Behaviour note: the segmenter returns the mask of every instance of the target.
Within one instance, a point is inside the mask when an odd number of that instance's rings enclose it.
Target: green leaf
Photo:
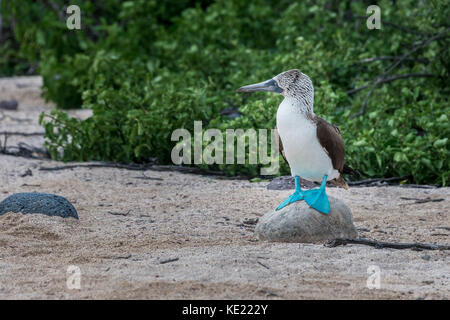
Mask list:
[[[439,139],[434,142],[433,145],[435,148],[439,148],[445,146],[448,140],[448,138],[442,138],[444,139]]]

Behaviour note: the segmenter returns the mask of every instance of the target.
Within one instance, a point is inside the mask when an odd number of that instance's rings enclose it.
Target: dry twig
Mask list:
[[[358,238],[360,239],[349,239],[337,238],[326,243],[325,245],[328,247],[335,247],[348,244],[358,244],[370,246],[374,247],[378,249],[386,248],[399,249],[410,249],[418,251],[425,250],[450,250],[450,245],[442,245],[422,243],[400,243],[384,242]]]
[[[385,182],[400,181],[404,180],[409,178],[411,176],[404,176],[400,177],[396,177],[384,178],[379,178],[369,179],[357,181],[349,181],[347,182],[349,186],[355,186],[369,184]]]
[[[420,204],[430,202],[440,202],[445,200],[442,198],[433,199],[429,198],[421,199],[417,198],[401,197],[400,197],[401,199],[406,200],[412,200],[416,202],[410,204]]]
[[[108,211],[109,214],[119,216],[128,216],[128,215],[131,211],[130,209],[129,211],[125,213],[123,212],[116,212]]]
[[[178,256],[177,258],[170,258],[165,260],[161,260],[160,263],[160,264],[164,264],[174,262],[179,260]]]
[[[13,136],[13,135],[20,136],[42,136],[46,133],[42,132],[34,132],[28,133],[24,132],[10,131],[2,131],[1,130],[0,135],[4,135]]]

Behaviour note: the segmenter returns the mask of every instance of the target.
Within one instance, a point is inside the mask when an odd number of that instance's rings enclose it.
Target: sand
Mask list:
[[[291,191],[266,190],[267,182],[252,183],[245,180],[220,179],[216,177],[163,171],[133,171],[109,168],[80,168],[58,171],[40,171],[41,167],[61,166],[60,162],[0,155],[0,201],[13,193],[34,191],[52,193],[66,197],[76,207],[80,220],[51,217],[36,214],[28,215],[9,213],[0,217],[0,299],[336,299],[450,299],[450,251],[424,251],[381,249],[360,245],[351,245],[329,248],[321,244],[272,243],[255,241],[253,231],[254,225],[243,223],[249,219],[258,218],[281,202]],[[342,200],[350,207],[360,236],[378,240],[448,244],[450,232],[450,188],[427,189],[386,186],[343,189],[330,188],[327,193]],[[0,79],[0,100],[14,98],[19,100],[19,111],[0,111],[0,131],[43,132],[37,122],[38,113],[52,108],[39,97],[41,81],[40,77]],[[24,137],[15,136],[8,139],[8,146],[22,142],[42,148],[43,136]],[[367,282],[371,265],[380,270],[380,288],[368,289]],[[74,266],[81,272],[79,289],[70,289],[72,274],[67,271]],[[443,199],[443,201],[418,204],[400,197]],[[70,111],[73,116],[89,117],[89,110]],[[29,169],[33,175],[22,176]]]

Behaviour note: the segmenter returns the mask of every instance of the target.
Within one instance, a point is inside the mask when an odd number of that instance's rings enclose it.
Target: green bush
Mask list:
[[[31,61],[39,61],[39,72],[44,76],[44,95],[62,108],[80,107],[93,109],[93,116],[83,121],[69,118],[64,111],[54,111],[40,120],[46,129],[46,144],[54,158],[65,160],[97,160],[145,162],[155,157],[162,163],[170,163],[170,153],[175,143],[170,141],[171,132],[178,127],[193,131],[193,120],[202,120],[204,128],[274,128],[277,107],[283,97],[270,94],[241,95],[234,90],[243,85],[267,79],[282,71],[297,68],[310,76],[315,86],[315,112],[340,127],[346,146],[347,163],[368,177],[409,176],[411,182],[447,185],[449,177],[449,62],[448,3],[435,1],[380,1],[382,30],[369,30],[366,26],[366,9],[369,4],[361,1],[242,1],[238,0],[196,1],[71,1],[81,7],[83,31],[68,31],[58,12],[41,1],[24,5],[14,2],[9,9],[10,14],[26,18],[17,21],[15,36],[21,44],[21,54]],[[436,35],[442,35],[411,52],[389,75],[405,77],[376,86],[369,98],[363,114],[357,116],[371,87],[351,94],[346,91],[371,83],[388,69],[397,58]],[[258,175],[259,165],[201,165],[206,168],[223,170],[231,175],[239,174]],[[232,119],[220,113],[225,108],[238,109],[242,116]],[[287,166],[283,165],[281,174],[289,173]],[[411,74],[424,74],[433,76],[405,76]],[[65,1],[55,1],[61,9]],[[385,57],[369,62],[363,59]]]

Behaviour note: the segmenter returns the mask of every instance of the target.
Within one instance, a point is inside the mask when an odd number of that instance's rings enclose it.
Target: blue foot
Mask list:
[[[299,201],[304,199],[304,194],[298,191],[295,191],[295,192],[282,202],[276,209],[277,210],[279,210],[288,205],[294,202]]]
[[[297,176],[295,176],[295,192],[282,202],[276,209],[277,210],[279,210],[288,205],[294,202],[299,201],[304,199],[304,194],[300,186],[299,177]]]
[[[307,204],[311,207],[324,214],[329,214],[330,210],[330,207],[328,198],[325,191],[326,181],[327,176],[325,176],[322,183],[321,187],[319,189],[315,189],[309,190],[304,193],[304,198]]]
[[[304,195],[305,200],[309,206],[324,214],[329,214],[330,210],[330,208],[328,198],[325,192],[325,190],[317,189],[312,189],[314,190],[310,190]]]

